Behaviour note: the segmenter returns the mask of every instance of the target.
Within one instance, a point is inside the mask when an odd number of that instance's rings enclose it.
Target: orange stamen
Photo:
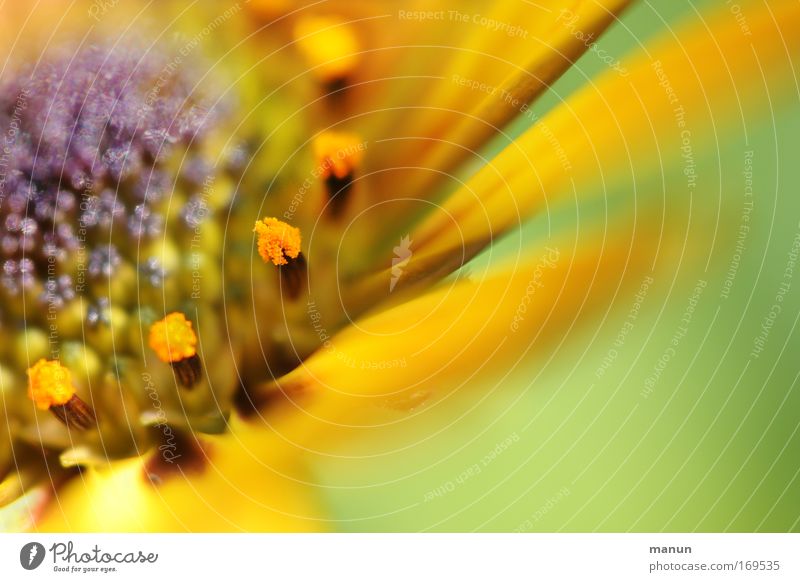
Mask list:
[[[175,312],[168,315],[163,319],[152,324],[149,335],[149,345],[156,353],[159,359],[166,363],[174,363],[195,356],[198,340],[190,322],[181,312]]]
[[[259,254],[265,262],[271,262],[277,266],[287,265],[290,259],[296,259],[300,253],[301,235],[299,229],[277,219],[273,217],[267,217],[256,222],[253,232],[257,233],[257,245]]]
[[[322,82],[329,83],[350,76],[357,66],[359,59],[360,46],[353,26],[339,19],[323,16],[308,16],[299,19],[294,28],[295,43],[298,49],[302,53],[313,72]]]
[[[61,406],[67,404],[75,394],[75,390],[71,382],[71,375],[68,369],[55,360],[51,361],[41,359],[27,371],[29,379],[28,396],[40,410],[47,410],[54,406]]]
[[[352,177],[356,169],[362,161],[366,147],[363,141],[356,135],[351,133],[327,131],[317,136],[313,142],[313,152],[318,165],[317,174],[323,179],[327,179],[333,176],[341,180]]]

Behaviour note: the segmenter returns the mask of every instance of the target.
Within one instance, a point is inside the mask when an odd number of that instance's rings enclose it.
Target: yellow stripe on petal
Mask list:
[[[437,85],[438,89],[432,97],[426,96],[426,106],[452,108],[465,113],[457,118],[455,124],[437,125],[436,118],[443,115],[432,108],[415,112],[408,135],[431,136],[437,140],[427,143],[411,143],[409,154],[429,167],[446,173],[495,135],[510,121],[527,110],[529,104],[547,89],[582,55],[615,20],[617,15],[629,4],[630,0],[591,1],[565,2],[548,9],[548,14],[537,22],[529,16],[530,6],[523,10],[515,3],[500,3],[504,10],[498,14],[485,16],[488,22],[517,23],[524,28],[525,35],[523,39],[505,38],[501,43],[483,30],[484,45],[479,50],[491,55],[507,56],[508,61],[495,63],[495,67],[487,67],[476,54],[460,53],[458,59],[465,62],[450,69],[449,77]],[[421,174],[423,181],[413,184],[413,191],[426,190],[440,174],[430,172]],[[462,109],[464,100],[476,100],[470,109]],[[419,148],[426,148],[424,160],[419,160]],[[498,72],[509,71],[505,77],[496,77]],[[398,162],[413,162],[398,155]],[[515,52],[508,54],[510,44]]]
[[[694,155],[702,155],[702,147],[721,137],[717,132],[738,124],[744,110],[751,121],[760,107],[765,116],[782,93],[780,84],[791,78],[788,56],[800,49],[800,37],[790,32],[800,26],[800,4],[785,2],[773,6],[755,5],[747,13],[752,36],[744,38],[738,24],[723,7],[710,23],[693,23],[624,63],[628,76],[611,71],[544,117],[494,159],[409,234],[417,246],[415,260],[422,271],[426,261],[432,268],[440,256],[455,255],[479,247],[562,198],[602,193],[601,188],[623,178],[635,181],[635,176],[681,159],[687,139],[691,141]]]
[[[374,190],[387,197],[410,194],[421,195],[502,128],[510,120],[523,113],[525,108],[563,74],[609,26],[631,0],[565,0],[543,4],[512,0],[490,4],[462,5],[454,2],[439,12],[440,20],[422,20],[415,28],[439,30],[439,37],[431,41],[410,43],[401,49],[405,54],[405,68],[395,71],[390,81],[376,83],[376,87],[386,87],[386,93],[368,97],[370,103],[381,102],[382,108],[362,118],[359,130],[370,142],[377,141],[371,156],[371,169],[383,170],[387,165],[426,169],[405,172],[400,184],[393,174],[379,174],[374,177]]]

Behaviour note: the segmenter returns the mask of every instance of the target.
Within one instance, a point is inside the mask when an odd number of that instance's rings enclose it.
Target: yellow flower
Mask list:
[[[595,41],[628,5],[626,0],[551,3],[542,7],[512,0],[494,3],[429,2],[398,10],[393,2],[328,2],[318,11],[255,1],[248,4],[211,2],[185,7],[71,3],[66,14],[10,6],[0,23],[27,35],[20,50],[5,33],[2,47],[13,57],[42,68],[18,68],[0,91],[2,128],[14,153],[2,182],[9,191],[0,212],[9,227],[0,354],[2,522],[9,529],[48,531],[316,531],[332,527],[305,456],[347,438],[369,439],[372,428],[451,395],[477,378],[500,374],[591,308],[605,308],[623,287],[656,269],[667,269],[680,232],[663,218],[687,193],[637,195],[625,189],[625,177],[680,162],[682,132],[676,132],[675,94],[682,104],[708,104],[718,116],[735,118],[740,108],[763,106],[766,96],[745,80],[755,75],[777,94],[785,85],[785,51],[799,48],[792,28],[800,24],[796,3],[753,4],[748,10],[749,46],[726,8],[710,13],[708,27],[693,24],[655,39],[544,111],[533,105],[577,59],[598,49]],[[471,277],[463,267],[525,222],[572,203],[589,204],[606,183],[619,188],[602,216],[579,227],[542,231],[538,244]],[[718,117],[699,117],[691,123],[694,148],[711,145]],[[180,33],[175,45],[158,40],[166,15]],[[44,49],[53,29],[68,49]]]

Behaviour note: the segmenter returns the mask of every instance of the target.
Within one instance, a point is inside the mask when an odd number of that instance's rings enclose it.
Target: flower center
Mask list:
[[[197,86],[189,58],[174,66],[180,47],[97,45],[47,53],[36,66],[1,81],[0,91],[0,313],[4,341],[0,343],[0,429],[10,437],[10,447],[29,445],[46,455],[69,454],[69,465],[96,462],[107,457],[127,457],[161,442],[165,426],[171,431],[221,432],[232,402],[236,374],[205,383],[198,351],[201,338],[186,315],[204,319],[211,338],[224,335],[216,313],[221,301],[220,272],[223,248],[217,216],[236,221],[247,205],[235,205],[235,185],[242,176],[243,140],[231,134],[230,99],[218,99]],[[234,229],[231,246],[250,244],[246,230]],[[182,401],[184,388],[194,389],[190,407]],[[42,459],[30,454],[19,462],[41,463]],[[231,294],[237,292],[238,279],[229,277]],[[0,476],[7,469],[0,457]]]

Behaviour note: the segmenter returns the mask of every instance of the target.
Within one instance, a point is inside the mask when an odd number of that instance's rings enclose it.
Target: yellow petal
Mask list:
[[[87,470],[58,491],[57,500],[51,503],[48,511],[36,525],[37,531],[204,532],[229,531],[259,532],[274,531],[321,531],[327,528],[312,485],[304,484],[302,468],[287,453],[285,445],[271,437],[266,427],[253,427],[234,420],[231,432],[223,436],[204,438],[208,445],[206,466],[199,472],[187,470],[185,474],[171,473],[157,486],[146,479],[143,458],[112,463],[106,467]]]
[[[0,532],[16,533],[29,530],[33,528],[37,518],[42,512],[50,498],[48,490],[44,487],[33,487],[9,504],[0,507]]]
[[[574,320],[595,305],[607,304],[610,294],[629,277],[638,277],[652,258],[657,239],[652,235],[633,235],[631,221],[617,221],[607,234],[583,230],[579,241],[565,241],[559,246],[542,247],[525,255],[523,262],[477,282],[464,282],[442,287],[414,300],[358,321],[328,341],[323,348],[276,384],[297,414],[280,416],[275,429],[287,438],[307,439],[308,434],[346,433],[356,429],[346,426],[349,421],[363,426],[381,421],[373,412],[376,406],[407,407],[464,387],[478,374],[497,372],[517,359],[558,343],[553,337],[569,330]],[[317,439],[309,447],[325,447],[326,439]],[[347,417],[355,410],[355,422]]]

